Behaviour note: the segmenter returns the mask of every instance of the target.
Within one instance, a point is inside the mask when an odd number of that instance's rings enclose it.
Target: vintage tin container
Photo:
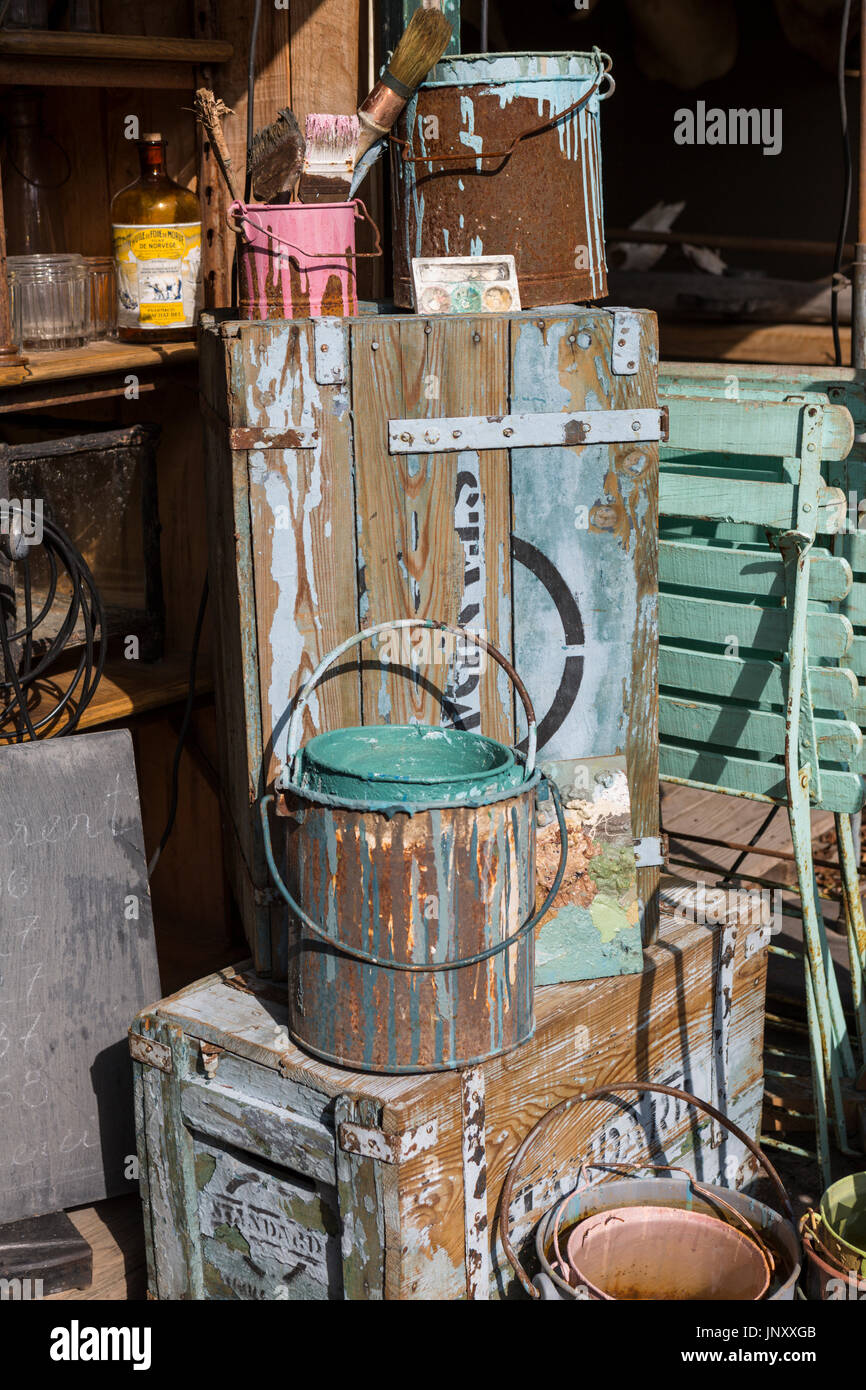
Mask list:
[[[570,52],[457,55],[442,60],[410,101],[397,124],[392,152],[394,299],[399,307],[412,307],[411,258],[513,253],[523,308],[597,299],[607,294],[603,217],[599,120],[600,102],[613,92],[609,58],[596,50],[588,54]]]
[[[229,221],[239,235],[239,306],[242,317],[252,320],[354,315],[358,312],[355,222],[369,218],[363,203],[357,199],[345,203],[325,204],[245,204],[236,200],[229,209]]]
[[[530,741],[525,761],[474,733],[450,738],[451,731],[430,727],[411,737],[399,727],[346,730],[314,739],[306,777],[299,743],[305,710],[330,666],[364,640],[398,629],[424,628],[468,635],[446,624],[399,618],[360,632],[325,656],[304,686],[293,709],[287,742],[287,763],[276,784],[281,792],[283,872],[274,861],[266,798],[262,817],[271,878],[291,909],[288,981],[290,1035],[296,1043],[319,1058],[356,1069],[406,1074],[466,1067],[524,1043],[534,1028],[535,928],[555,898],[565,867],[567,836],[558,792],[553,788],[561,835],[561,866],[543,907],[536,912],[535,834],[537,793],[547,785],[535,768],[535,717],[530,699],[509,662],[479,636],[478,644],[510,676],[525,708]],[[415,804],[402,795],[419,775],[419,766],[427,773]],[[450,755],[438,760],[417,747],[450,748]],[[316,755],[316,744],[330,749],[327,773]],[[396,743],[404,759],[388,761],[384,749]],[[330,789],[354,790],[355,801]]]
[[[742,919],[729,978],[720,967],[722,928],[665,917],[658,944],[648,948],[645,974],[539,989],[535,1035],[520,1049],[465,1071],[401,1078],[339,1069],[305,1055],[289,1038],[285,987],[231,967],[185,988],[142,1014],[131,1030],[138,1143],[150,1296],[157,1299],[288,1300],[481,1300],[520,1296],[520,1286],[502,1250],[496,1217],[506,1169],[537,1116],[573,1090],[576,1079],[589,1088],[640,1070],[705,1095],[713,1094],[718,1062],[712,1029],[720,1000],[726,999],[730,1030],[725,1066],[726,1112],[752,1140],[758,1132],[763,1087],[762,1042],[766,950],[751,950],[752,928]],[[710,1122],[671,1096],[623,1097],[618,1104],[586,1108],[540,1139],[536,1164],[518,1181],[512,1204],[512,1241],[526,1261],[537,1222],[576,1183],[575,1153],[595,1162],[679,1163],[706,1182],[748,1183],[755,1174],[752,1157],[735,1137],[716,1145]]]

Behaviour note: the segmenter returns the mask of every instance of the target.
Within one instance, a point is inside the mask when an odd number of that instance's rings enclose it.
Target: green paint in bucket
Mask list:
[[[297,783],[302,788],[357,801],[400,803],[456,803],[470,801],[519,785],[526,777],[525,768],[515,760],[512,750],[494,739],[463,730],[416,725],[387,725],[344,728],[313,737],[299,752]]]

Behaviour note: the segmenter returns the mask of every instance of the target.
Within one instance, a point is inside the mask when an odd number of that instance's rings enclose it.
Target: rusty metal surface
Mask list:
[[[400,116],[392,145],[394,248],[394,300],[399,307],[412,307],[410,258],[479,255],[509,249],[515,256],[523,308],[601,298],[607,293],[602,217],[598,82],[605,78],[604,55],[562,54],[500,54],[487,57],[455,57],[440,63]]]
[[[321,805],[289,792],[285,802],[292,815],[276,822],[283,829],[287,880],[295,900],[341,944],[396,962],[436,963],[481,952],[515,934],[533,911],[535,887],[534,791],[529,791],[479,807],[451,807],[393,815]],[[455,1068],[506,1051],[527,1039],[533,1031],[534,933],[528,932],[512,946],[475,964],[434,973],[393,970],[356,961],[322,943],[304,924],[289,926],[289,1030],[296,1043],[313,1054],[342,1065],[394,1073]]]

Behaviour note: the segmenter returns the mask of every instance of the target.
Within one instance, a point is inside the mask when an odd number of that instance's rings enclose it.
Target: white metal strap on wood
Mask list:
[[[658,442],[663,436],[663,411],[653,409],[603,410],[572,412],[522,413],[497,417],[472,416],[431,419],[389,419],[389,453],[394,454],[453,452],[473,450],[568,446],[633,442],[640,443]]]
[[[483,1069],[478,1065],[460,1073],[462,1120],[462,1156],[464,1191],[465,1260],[467,1298],[473,1300],[489,1300],[490,1254],[488,1225],[485,1108],[485,1082]]]

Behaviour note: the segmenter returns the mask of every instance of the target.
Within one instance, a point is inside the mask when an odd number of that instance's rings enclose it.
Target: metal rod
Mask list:
[[[796,862],[796,857],[793,852],[744,844],[712,837],[700,836],[666,828],[666,832],[670,840],[700,843],[736,851],[748,850],[749,853],[776,859]],[[819,867],[839,870],[839,862],[813,858],[813,864]],[[726,872],[720,868],[720,872]]]
[[[622,241],[643,244],[674,245],[688,244],[722,250],[738,250],[832,258],[836,249],[835,244],[810,240],[766,239],[724,234],[687,233],[676,231],[655,231],[632,228],[608,228],[606,235],[607,242]],[[845,243],[844,252],[846,257],[853,257],[855,249],[853,243]]]

